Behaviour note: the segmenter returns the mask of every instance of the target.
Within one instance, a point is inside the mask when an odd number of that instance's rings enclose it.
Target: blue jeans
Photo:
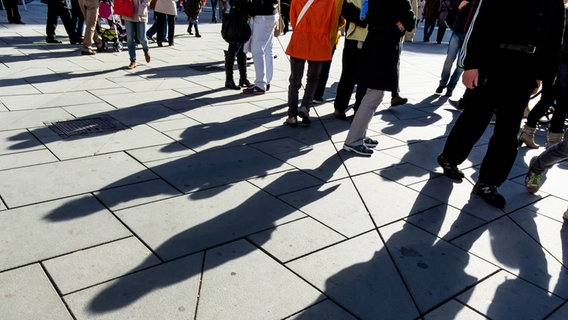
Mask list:
[[[566,140],[567,137],[565,136],[563,141],[552,146],[547,149],[536,158],[532,162],[529,169],[537,174],[545,173],[549,169],[556,164],[568,159],[568,140]]]
[[[452,74],[452,67],[454,66],[454,62],[463,44],[466,34],[464,33],[453,32],[453,33],[450,39],[446,58],[444,63],[440,81],[438,86],[446,88],[452,91],[454,90],[463,72],[463,68],[457,66]]]
[[[145,32],[146,32],[146,22],[134,22],[125,20],[125,24],[127,35],[127,44],[129,55],[131,61],[136,61],[136,44],[135,38],[136,36],[139,42],[142,46],[144,52],[148,52],[148,44]]]

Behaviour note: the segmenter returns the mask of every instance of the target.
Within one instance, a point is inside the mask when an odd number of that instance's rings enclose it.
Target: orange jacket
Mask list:
[[[337,35],[338,14],[336,12],[336,4],[335,0],[315,0],[306,12],[301,21],[297,25],[297,19],[300,12],[308,0],[295,0],[291,2],[290,11],[290,20],[293,31],[290,41],[286,50],[286,54],[299,59],[314,61],[327,61],[331,60],[332,51]]]

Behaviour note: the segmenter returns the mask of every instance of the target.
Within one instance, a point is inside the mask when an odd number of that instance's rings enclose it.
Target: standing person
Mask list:
[[[73,25],[76,36],[76,44],[78,44],[82,43],[84,39],[83,37],[83,33],[85,21],[81,8],[81,7],[78,0],[71,0],[71,17],[72,25]]]
[[[480,197],[492,206],[503,208],[507,202],[497,189],[506,179],[516,158],[518,145],[517,137],[524,110],[533,92],[538,89],[541,80],[547,81],[555,76],[558,67],[560,47],[564,25],[564,10],[562,0],[555,0],[535,2],[530,0],[518,0],[513,7],[508,2],[498,1],[481,1],[465,40],[460,57],[460,63],[465,69],[462,80],[467,89],[464,95],[465,108],[452,128],[442,152],[437,159],[446,176],[459,181],[463,180],[464,174],[456,167],[467,158],[473,147],[485,131],[493,115],[496,116],[493,134],[489,142],[486,154],[481,164],[478,181],[473,188],[472,193]],[[503,26],[516,26],[505,30],[495,29],[496,21]],[[519,24],[519,18],[526,23]]]
[[[18,4],[18,0],[3,0],[3,2],[6,12],[9,24],[25,24],[21,21],[21,17],[19,13]]]
[[[337,38],[337,30],[339,15],[335,0],[293,0],[290,6],[290,19],[293,32],[285,54],[290,56],[291,73],[289,78],[288,97],[288,117],[285,124],[296,128],[298,115],[302,118],[302,123],[307,125],[311,124],[309,113],[323,63],[331,60],[333,47]],[[298,100],[304,69],[306,62],[308,66],[307,75],[307,82],[300,108],[298,110]]]
[[[452,25],[452,35],[450,39],[449,44],[438,87],[435,92],[440,95],[446,88],[446,96],[451,97],[460,77],[464,70],[456,64],[455,69],[452,74],[452,68],[460,50],[461,50],[467,32],[479,4],[479,0],[454,0],[451,5],[454,6],[457,11],[456,19]]]
[[[400,55],[400,45],[405,32],[412,31],[416,23],[415,15],[408,0],[377,0],[369,2],[369,9],[367,17],[368,23],[368,33],[362,48],[363,61],[359,65],[360,83],[368,88],[363,98],[349,130],[343,149],[364,156],[371,156],[374,147],[378,145],[378,141],[372,139],[366,136],[369,124],[377,108],[384,98],[384,91],[395,91],[398,86],[398,66]]]
[[[127,44],[130,60],[130,64],[128,65],[128,69],[136,68],[137,64],[136,59],[136,37],[141,46],[142,46],[146,62],[149,63],[151,58],[148,46],[148,41],[145,35],[147,19],[148,19],[148,9],[150,2],[149,0],[133,0],[134,6],[134,17],[120,16],[125,21],[125,25],[127,34]]]
[[[96,53],[91,47],[92,43],[95,42],[98,51],[103,50],[103,43],[99,35],[96,31],[96,27],[99,17],[99,0],[78,0],[79,5],[86,22],[86,30],[85,35],[82,42],[82,46],[81,55],[95,55]]]
[[[451,1],[449,0],[441,0],[439,13],[438,14],[438,28],[436,40],[437,44],[441,44],[447,28],[446,19],[447,18],[450,11]]]
[[[424,42],[429,42],[431,36],[434,30],[439,12],[440,8],[440,0],[426,0],[423,11],[424,23]]]
[[[230,42],[226,51],[224,51],[225,55],[225,70],[226,74],[225,87],[230,89],[239,90],[243,87],[246,88],[253,86],[247,78],[247,73],[246,54],[243,49],[244,47],[244,42]],[[230,14],[233,14],[245,21],[248,19],[247,4],[247,0],[229,0],[229,6],[231,11]],[[233,70],[235,59],[236,57],[240,78],[237,86],[235,83],[233,77]],[[222,19],[227,19],[227,16]]]
[[[167,37],[169,46],[174,46],[175,24],[175,17],[177,14],[177,9],[176,5],[175,0],[157,0],[154,10],[157,18],[157,33],[158,37],[157,41],[158,47],[162,47],[163,45],[162,39],[158,36],[164,34],[164,30],[167,19]]]
[[[263,94],[270,89],[270,83],[273,77],[273,68],[274,58],[273,53],[274,29],[278,20],[278,9],[277,11],[278,0],[250,0],[249,14],[252,20],[252,32],[250,40],[250,48],[252,55],[255,71],[256,78],[254,82],[254,86],[243,90],[243,93],[256,95]]]
[[[345,120],[346,116],[345,111],[347,110],[355,85],[357,85],[355,110],[357,110],[360,102],[366,91],[366,89],[358,83],[358,73],[359,69],[358,65],[362,60],[362,45],[367,35],[367,20],[360,20],[360,10],[363,0],[345,0],[342,9],[342,15],[346,21],[346,26],[344,46],[342,58],[342,68],[334,102],[334,116],[336,119]]]
[[[58,19],[59,17],[62,21],[71,43],[76,43],[76,35],[72,24],[70,12],[69,8],[65,0],[41,0],[41,2],[47,4],[46,36],[46,43],[63,43],[55,38],[55,31],[58,24]]]
[[[185,8],[185,11],[189,19],[187,31],[192,36],[192,26],[195,30],[195,37],[201,37],[198,27],[199,20],[198,19],[203,6],[207,0],[187,0]]]

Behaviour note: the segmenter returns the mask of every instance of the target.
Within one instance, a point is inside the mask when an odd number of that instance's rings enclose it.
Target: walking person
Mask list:
[[[371,156],[373,152],[372,148],[378,146],[378,141],[372,139],[366,135],[369,124],[377,108],[383,99],[385,91],[396,91],[398,86],[398,67],[402,38],[407,31],[412,31],[416,23],[416,18],[409,0],[377,0],[369,2],[368,15],[368,34],[362,46],[362,54],[363,60],[359,65],[360,83],[367,88],[366,92],[350,127],[343,149],[364,156]]]
[[[457,16],[451,28],[453,32],[450,39],[446,57],[444,63],[439,84],[435,92],[441,95],[445,88],[446,92],[445,96],[451,97],[456,86],[464,70],[456,64],[453,73],[452,68],[457,57],[462,47],[465,37],[473,18],[479,4],[480,0],[454,0],[451,4],[457,11]]]
[[[434,30],[438,16],[440,8],[440,0],[426,0],[423,11],[424,25],[424,33],[423,38],[424,42],[429,42],[431,36]]]
[[[290,56],[291,73],[289,78],[288,97],[288,117],[284,124],[293,127],[297,127],[297,117],[302,118],[302,123],[307,125],[311,124],[309,113],[317,86],[323,63],[331,60],[333,48],[337,37],[339,15],[335,0],[293,0],[290,6],[290,19],[293,32],[285,54]],[[308,67],[307,72],[307,82],[300,108],[298,108],[299,89],[301,88],[304,69],[307,62]]]
[[[97,31],[96,30],[96,26],[99,19],[99,0],[78,0],[78,3],[83,16],[86,22],[86,30],[84,38],[83,36],[81,55],[94,55],[97,53],[90,47],[94,41],[99,52],[104,49],[103,47],[103,43]]]
[[[195,29],[195,37],[201,37],[198,26],[199,22],[199,16],[206,1],[207,0],[187,0],[185,8],[185,12],[187,15],[189,20],[188,25],[187,31],[189,35],[193,35],[192,28]]]
[[[157,20],[157,34],[158,36],[157,41],[158,47],[162,47],[163,43],[160,35],[165,33],[164,29],[167,21],[167,38],[169,46],[174,46],[175,24],[175,18],[177,14],[177,8],[175,0],[157,0],[154,10]]]
[[[18,7],[18,0],[3,0],[2,4],[3,2],[6,11],[8,22],[11,24],[24,24],[21,19],[21,18]]]
[[[229,89],[239,90],[242,88],[248,88],[253,86],[247,78],[247,71],[246,54],[244,51],[244,42],[229,42],[228,49],[224,51],[225,57],[225,70],[226,74],[225,87]],[[235,15],[238,20],[238,18],[242,19],[246,25],[248,19],[247,0],[229,0],[230,13],[228,14]],[[233,75],[233,71],[235,59],[236,59],[240,77],[237,85],[234,81]],[[225,16],[223,20],[224,25],[229,18]]]
[[[149,1],[143,0],[133,0],[134,6],[134,16],[130,17],[126,16],[120,16],[125,21],[125,25],[127,34],[127,44],[130,60],[130,64],[128,65],[128,69],[133,69],[137,67],[136,56],[136,49],[137,45],[136,40],[137,39],[143,50],[146,62],[149,63],[151,59],[148,45],[148,41],[145,34],[148,15],[148,11]]]
[[[250,40],[250,48],[252,55],[255,71],[255,77],[254,86],[243,90],[243,93],[256,95],[265,94],[265,92],[270,90],[270,83],[273,77],[273,69],[274,57],[273,53],[274,29],[278,20],[278,0],[250,0],[249,14],[252,20],[252,32]]]
[[[494,129],[479,171],[479,177],[471,192],[480,197],[490,205],[504,209],[507,200],[496,190],[507,178],[517,154],[518,143],[517,137],[524,110],[533,92],[538,89],[541,80],[547,81],[555,76],[558,66],[560,48],[564,26],[564,8],[562,0],[555,0],[535,2],[530,0],[518,0],[513,7],[508,2],[496,1],[481,1],[465,40],[459,60],[464,67],[463,82],[467,89],[464,95],[465,108],[452,128],[442,152],[437,159],[446,176],[461,182],[464,176],[457,166],[465,160],[486,129],[494,113],[495,117]],[[495,30],[496,21],[501,25],[516,26],[505,30]],[[519,18],[525,23],[519,24]]]
[[[46,34],[46,43],[63,43],[55,38],[56,33],[55,33],[58,23],[58,19],[60,18],[68,35],[70,43],[76,43],[77,36],[75,32],[71,18],[70,11],[66,1],[56,0],[41,0],[41,2],[47,4]]]

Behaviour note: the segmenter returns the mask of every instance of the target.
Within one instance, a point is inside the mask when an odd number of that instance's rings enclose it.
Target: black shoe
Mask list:
[[[46,42],[49,43],[53,43],[60,44],[63,42],[61,41],[60,41],[54,38],[48,37],[47,39],[46,37]]]
[[[453,92],[453,90],[451,89],[447,89],[446,92],[445,96],[448,97],[448,98],[452,96]]]
[[[391,102],[391,107],[402,105],[407,103],[408,101],[408,99],[407,98],[403,98],[399,96],[394,96],[396,97],[392,97]]]
[[[335,110],[333,114],[334,117],[339,120],[346,120],[347,118],[347,117],[344,111],[339,110]]]
[[[441,94],[443,92],[444,88],[443,86],[439,86],[435,91],[436,94]]]
[[[495,207],[502,209],[506,206],[506,200],[502,195],[498,193],[496,186],[478,182],[473,188],[472,193],[480,197],[489,204]]]
[[[438,164],[442,167],[444,175],[450,178],[461,182],[464,177],[464,175],[462,171],[457,168],[457,166],[448,162],[444,159],[442,154],[440,154],[437,159]]]

